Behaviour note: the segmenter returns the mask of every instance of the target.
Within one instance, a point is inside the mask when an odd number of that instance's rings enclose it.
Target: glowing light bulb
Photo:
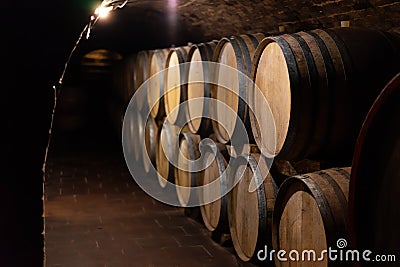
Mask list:
[[[113,7],[111,6],[104,6],[103,5],[99,6],[95,11],[95,14],[99,16],[99,18],[106,18],[113,9]]]

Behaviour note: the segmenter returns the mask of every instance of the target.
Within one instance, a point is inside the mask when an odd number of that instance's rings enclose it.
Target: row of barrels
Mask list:
[[[137,124],[145,127],[132,127],[132,147],[136,160],[142,163],[147,174],[156,166],[160,188],[167,187],[167,181],[183,186],[176,191],[179,201],[184,207],[195,198],[207,198],[210,192],[197,195],[191,194],[190,188],[211,183],[219,178],[214,190],[221,193],[222,198],[200,207],[203,224],[216,235],[229,234],[238,255],[244,261],[260,261],[260,253],[266,245],[270,249],[290,251],[314,248],[318,251],[337,247],[336,241],[342,238],[349,239],[354,247],[379,250],[387,248],[387,253],[394,252],[399,240],[392,220],[399,217],[389,200],[396,197],[396,180],[400,175],[394,163],[398,156],[398,131],[389,129],[400,122],[394,98],[398,100],[398,78],[388,84],[389,89],[381,90],[399,70],[399,39],[396,34],[355,28],[319,30],[271,37],[260,34],[237,36],[192,46],[141,52],[137,54],[133,74],[134,80],[143,82],[134,86],[133,93],[150,77],[169,67],[192,61],[212,61],[222,63],[244,72],[259,88],[260,95],[241,77],[232,77],[206,69],[178,68],[178,73],[162,72],[166,75],[147,83],[146,93],[137,99],[135,116]],[[280,182],[271,171],[266,177],[261,177],[255,166],[269,166],[270,160],[267,156],[275,156],[279,159],[294,161],[306,158],[333,159],[345,162],[344,168],[321,169],[316,172],[292,176]],[[202,172],[183,171],[175,167],[169,159],[175,159],[179,163],[185,159],[197,160],[200,156],[199,143],[207,137],[215,141],[207,145],[215,155],[213,162]],[[236,128],[237,118],[244,122],[251,141],[256,144],[256,153],[237,155],[230,145],[230,137]],[[256,101],[261,97],[266,98],[274,118],[277,139],[276,146],[271,148],[260,138],[263,131],[268,133],[269,118],[256,113],[264,109]],[[171,112],[180,104],[189,99],[209,97],[220,100],[236,112],[237,117],[231,119],[223,110],[209,106],[207,101],[199,102]],[[189,84],[191,73],[217,76],[204,80],[223,79],[237,94],[206,82]],[[284,262],[266,257],[264,264],[281,266],[314,266],[315,262]],[[228,195],[226,191],[239,169],[244,176]],[[333,262],[326,258],[320,266],[345,266],[344,262]],[[254,178],[262,185],[251,193],[248,189]],[[374,166],[371,157],[378,161],[379,169],[371,175],[368,166]],[[366,128],[375,131],[367,142],[362,138]],[[173,124],[184,119],[189,123],[182,129]],[[378,112],[387,102],[392,102],[387,111]],[[356,145],[356,140],[368,111],[368,116]],[[380,157],[380,152],[387,152],[387,162]],[[391,118],[391,124],[383,124],[386,115]],[[214,121],[205,117],[211,113],[218,119]],[[368,117],[376,117],[373,123],[368,124]],[[148,118],[142,116],[147,108],[150,114]],[[381,91],[393,91],[378,97]],[[380,126],[385,126],[383,134],[379,132]],[[380,219],[381,210],[385,215],[385,220]],[[374,208],[374,213],[367,212],[370,207]],[[250,111],[248,103],[255,108]],[[385,238],[392,240],[385,244]],[[367,158],[359,163],[359,158]],[[375,100],[374,108],[369,110]],[[376,233],[369,232],[379,228]],[[378,184],[380,189],[375,193]]]
[[[182,207],[197,199],[208,204],[200,206],[200,213],[203,224],[211,232],[214,239],[219,242],[228,235],[232,242],[236,253],[241,260],[269,266],[315,266],[312,258],[303,260],[291,255],[298,260],[285,262],[278,259],[276,254],[269,254],[272,250],[296,251],[300,253],[311,249],[315,251],[317,259],[328,248],[339,250],[356,249],[361,253],[367,249],[377,254],[386,255],[397,255],[400,234],[397,230],[396,224],[400,214],[394,204],[398,194],[399,168],[400,134],[398,124],[400,120],[399,102],[400,98],[400,73],[384,89],[371,108],[364,123],[357,142],[352,166],[322,169],[309,173],[291,172],[291,176],[279,181],[278,174],[273,168],[268,172],[270,161],[255,149],[251,154],[236,155],[229,145],[218,142],[214,135],[209,136],[212,142],[206,142],[201,149],[202,136],[191,133],[187,128],[182,131],[165,121],[159,125],[150,117],[143,132],[146,145],[142,152],[149,154],[153,161],[145,164],[146,172],[151,172],[151,164],[156,167],[160,187],[165,188],[168,181],[178,185],[176,194]],[[168,158],[176,156],[178,164],[186,159],[194,161],[201,157],[200,149],[207,159],[208,154],[214,155],[212,162],[201,172],[182,171],[169,162]],[[330,260],[326,255],[317,266],[352,266],[354,261]],[[212,187],[195,194],[192,188],[207,185],[213,183]],[[179,152],[172,149],[164,151],[161,144],[164,140],[169,148],[175,147],[174,142],[178,142]],[[254,179],[261,185],[252,192],[248,191]],[[220,198],[210,202],[210,196],[219,191]],[[349,243],[338,247],[338,240]],[[360,261],[360,267],[368,263]],[[387,266],[397,266],[392,262]],[[236,180],[236,185],[229,189]],[[244,176],[238,180],[239,174]]]
[[[140,52],[136,56],[134,66],[129,75],[133,85],[126,85],[129,89],[128,98],[141,86],[145,87],[135,103],[140,111],[148,109],[151,117],[160,122],[167,115],[170,123],[175,124],[184,121],[191,132],[204,137],[214,133],[218,141],[224,144],[230,144],[231,138],[238,130],[238,124],[244,123],[250,143],[256,144],[265,156],[278,158],[284,160],[300,160],[304,158],[310,158],[318,160],[338,160],[350,162],[357,136],[369,108],[384,86],[400,69],[400,34],[357,28],[335,28],[324,30],[320,29],[277,36],[267,36],[261,33],[241,35],[201,44]],[[223,68],[218,69],[206,64],[200,65],[195,62],[210,62],[221,63],[239,71],[240,75]],[[230,108],[234,112],[227,112],[226,107],[206,99],[217,99]],[[144,82],[157,73],[157,78]],[[186,67],[175,67],[186,62]],[[270,111],[273,117],[267,116],[266,111]],[[270,127],[272,119],[274,127]],[[205,82],[190,82],[200,80]]]
[[[211,232],[213,240],[225,245],[231,241],[238,257],[245,262],[250,261],[258,265],[275,266],[312,266],[313,262],[303,261],[288,263],[278,261],[274,255],[270,256],[269,252],[264,252],[265,248],[277,251],[281,249],[286,251],[308,249],[313,249],[319,254],[330,246],[334,249],[337,239],[348,237],[347,203],[351,168],[332,168],[311,173],[294,175],[285,179],[283,183],[274,177],[273,171],[269,172],[270,161],[255,149],[249,154],[237,155],[231,146],[220,143],[212,134],[210,138],[211,142],[204,142],[200,135],[193,134],[186,128],[182,130],[166,121],[157,124],[153,118],[148,118],[143,134],[145,144],[138,158],[149,180],[156,178],[160,189],[166,189],[170,183],[177,185],[176,195],[181,206],[185,207],[197,202],[206,203],[199,207],[201,223]],[[209,161],[211,155],[212,160],[203,171],[192,171],[193,166],[180,167],[187,159],[194,163],[202,156]],[[248,192],[254,178],[259,185],[254,192]],[[142,175],[140,166],[136,165],[135,175]],[[209,184],[213,186],[198,190],[192,190]],[[321,264],[328,267],[328,257]],[[178,164],[176,166],[172,163],[175,159]],[[186,208],[192,210],[197,208]],[[179,150],[174,149],[178,146]]]

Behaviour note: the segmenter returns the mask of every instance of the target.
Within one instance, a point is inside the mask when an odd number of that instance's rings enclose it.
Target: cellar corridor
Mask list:
[[[154,200],[143,192],[135,183],[128,171],[118,141],[111,133],[96,134],[85,131],[86,133],[67,134],[63,133],[55,133],[52,142],[48,159],[45,186],[45,246],[46,266],[105,266],[239,266],[232,247],[224,247],[212,240],[211,235],[200,222],[185,215],[182,209],[171,207]]]
[[[0,182],[0,267],[276,267],[354,266],[361,267],[400,267],[400,211],[399,207],[400,185],[400,0],[285,0],[281,1],[207,0],[44,0],[38,1],[3,1],[1,18],[4,31],[2,95],[3,117],[3,166]]]

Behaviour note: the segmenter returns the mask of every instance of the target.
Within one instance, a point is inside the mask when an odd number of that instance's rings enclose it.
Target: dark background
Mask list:
[[[43,209],[42,205],[43,183],[42,167],[48,135],[53,97],[52,86],[57,83],[68,55],[79,35],[94,9],[101,1],[90,0],[24,1],[9,1],[1,4],[1,53],[2,77],[0,82],[2,90],[2,113],[5,126],[1,127],[3,156],[6,160],[1,172],[0,191],[0,266],[42,266],[43,260]],[[384,30],[398,30],[400,26],[400,1],[375,0],[327,1],[318,0],[310,1],[291,0],[273,1],[240,1],[218,0],[178,1],[144,0],[132,2],[127,8],[117,11],[103,22],[99,22],[93,30],[92,37],[79,46],[68,71],[66,79],[74,79],[80,58],[86,53],[97,48],[108,48],[126,56],[139,50],[184,45],[188,42],[198,43],[236,34],[260,32],[271,33],[277,32],[278,26],[283,25],[288,32],[324,27],[338,26],[341,20],[350,20],[352,25]],[[172,14],[168,4],[178,2],[176,14]]]
[[[42,214],[43,174],[41,170],[47,141],[53,97],[52,85],[58,80],[68,53],[87,19],[91,10],[90,3],[86,1],[46,1],[11,1],[2,4],[1,11],[2,39],[2,90],[6,97],[2,97],[3,117],[7,124],[2,128],[3,134],[3,144],[6,148],[3,153],[6,163],[2,170],[0,190],[0,266],[43,266],[43,223]]]

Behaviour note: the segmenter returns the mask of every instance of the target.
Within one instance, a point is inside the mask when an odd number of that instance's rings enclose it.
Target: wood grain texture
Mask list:
[[[278,250],[282,249],[288,252],[292,250],[295,250],[301,253],[305,250],[314,250],[316,259],[320,257],[323,250],[329,249],[327,247],[337,248],[337,240],[341,238],[347,239],[348,235],[348,197],[351,167],[346,168],[334,168],[288,178],[280,187],[276,200],[273,218],[273,243],[274,249]],[[306,260],[281,262],[276,257],[275,262],[277,266],[348,266],[343,262],[334,262],[325,257],[323,261]]]
[[[167,55],[168,55],[169,49],[161,49],[152,51],[149,57],[149,66],[148,68],[150,81],[149,79],[147,94],[147,99],[150,110],[150,115],[154,118],[158,120],[163,118],[165,114],[164,105],[164,75],[163,71],[165,67],[165,63]],[[154,76],[156,74],[159,76]],[[157,78],[150,78],[153,77]]]
[[[188,53],[187,62],[204,62],[206,63],[201,65],[197,63],[189,65],[188,78],[187,99],[204,98],[202,97],[210,98],[210,82],[206,82],[212,80],[211,76],[212,74],[207,62],[211,62],[213,58],[214,52],[217,42],[210,42],[206,43],[201,43],[197,45],[192,45]],[[191,132],[203,136],[208,136],[211,132],[211,121],[206,118],[200,118],[198,117],[210,116],[210,107],[205,101],[201,102],[202,101],[189,101],[187,106],[188,108],[188,126]],[[198,81],[205,81],[203,82],[196,82]]]
[[[149,173],[151,168],[151,164],[155,169],[156,167],[156,156],[157,144],[158,146],[157,140],[159,129],[159,128],[156,122],[153,118],[149,117],[146,123],[145,129],[144,136],[145,149],[142,149],[143,154],[142,156],[144,169],[146,173]]]
[[[200,191],[200,199],[203,203],[206,202],[207,204],[201,206],[200,208],[203,220],[206,227],[210,232],[215,232],[219,235],[229,233],[229,227],[227,215],[227,182],[226,169],[229,159],[229,157],[226,146],[218,143],[214,143],[207,146],[204,150],[206,159],[209,152],[212,156],[215,150],[215,157],[212,162],[204,171],[200,181],[200,186],[206,186],[212,183],[212,186],[205,188]],[[220,198],[211,202],[211,196],[219,194]]]
[[[181,205],[186,206],[189,204],[192,205],[197,201],[197,194],[195,194],[195,191],[192,191],[192,187],[197,187],[199,183],[199,180],[202,175],[202,171],[194,171],[196,167],[196,160],[198,160],[200,156],[199,146],[200,140],[200,136],[193,134],[189,132],[181,133],[179,150],[177,155],[178,161],[178,166],[175,170],[175,184],[180,187],[176,187],[178,199]]]
[[[267,169],[265,160],[258,153],[245,156],[240,156],[236,158],[232,166],[234,166],[230,171],[229,178],[230,182],[237,181],[236,185],[228,196],[228,215],[230,231],[235,250],[240,259],[244,261],[256,260],[256,254],[258,250],[263,249],[265,245],[271,247],[272,231],[271,232],[272,214],[274,207],[277,187],[269,173],[263,174]],[[262,184],[254,191],[250,193],[249,188],[256,180]],[[240,180],[240,175],[243,175]]]
[[[171,162],[177,162],[177,158],[179,149],[179,128],[165,121],[162,125],[159,130],[158,141],[156,153],[156,164],[158,175],[158,180],[161,187],[164,188],[167,186],[168,182],[175,183],[174,171],[174,167]]]
[[[228,143],[232,135],[236,128],[237,120],[242,120],[246,128],[250,130],[250,123],[248,115],[248,107],[246,103],[248,87],[247,76],[250,75],[251,63],[253,56],[259,42],[264,35],[263,33],[235,36],[228,38],[222,38],[219,42],[215,50],[213,61],[227,66],[231,68],[219,68],[216,73],[216,81],[218,85],[211,87],[211,96],[226,105],[217,105],[217,107],[212,107],[212,112],[214,112],[217,122],[213,120],[213,129],[219,142],[224,143]],[[248,131],[249,138],[252,139],[252,133]]]
[[[185,46],[171,49],[167,57],[166,62],[165,84],[164,93],[165,91],[164,100],[164,106],[166,115],[170,123],[176,123],[178,119],[182,120],[186,120],[187,109],[185,104],[181,105],[185,100],[187,85],[186,79],[187,77],[187,66],[183,65],[186,62],[187,54],[189,47]]]
[[[134,89],[135,91],[139,89],[142,84],[148,79],[149,75],[149,71],[148,69],[149,65],[148,60],[149,62],[149,55],[150,51],[143,50],[143,51],[138,52],[136,56],[134,71]],[[139,111],[142,111],[144,107],[148,104],[146,99],[138,99],[138,101],[135,101]],[[145,90],[147,91],[147,87]]]
[[[264,103],[254,89],[249,95],[249,101],[254,104],[256,114],[250,114],[253,134],[257,145],[267,154],[286,160],[300,160],[305,158],[335,160],[350,164],[355,142],[363,120],[370,106],[390,76],[400,71],[399,58],[399,46],[395,39],[382,32],[356,28],[334,28],[325,30],[318,29],[308,32],[301,32],[265,38],[259,45],[255,54],[251,76],[261,93],[268,103],[272,112],[276,130],[276,148],[267,141],[274,137],[270,125],[271,121],[262,110]],[[386,64],[385,71],[378,67]],[[363,45],[362,49],[356,48]]]
[[[133,146],[134,153],[136,162],[139,162],[141,159],[144,142],[145,134],[145,128],[144,130],[145,123],[143,120],[142,115],[139,111],[134,111],[134,120],[131,125],[133,128],[133,135],[129,138],[132,138]]]

